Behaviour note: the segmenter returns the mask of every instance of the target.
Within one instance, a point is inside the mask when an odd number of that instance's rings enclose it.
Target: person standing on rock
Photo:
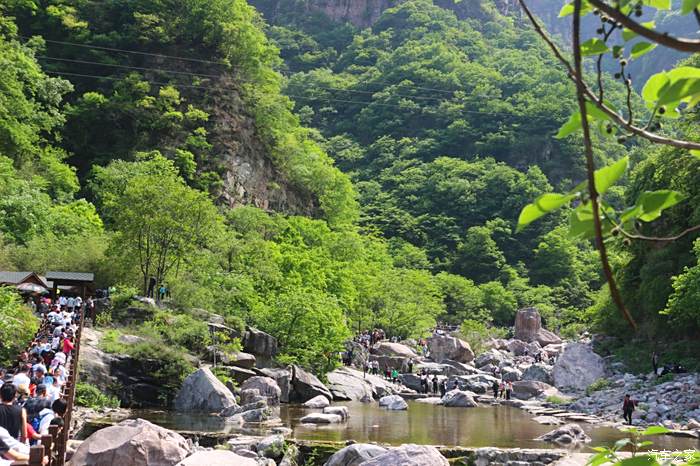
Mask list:
[[[632,400],[629,394],[626,394],[624,398],[623,405],[623,416],[625,421],[630,425],[632,424],[632,414],[635,410],[636,402]]]
[[[511,381],[508,381],[506,385],[506,392],[505,390],[506,396],[506,400],[510,400],[511,399],[511,395],[513,390],[513,386]]]
[[[413,372],[413,368],[414,362],[412,358],[411,357],[408,361],[407,365],[408,367],[408,373],[412,374]]]
[[[398,379],[398,371],[395,367],[391,372],[391,379],[394,384],[397,383]]]
[[[433,377],[432,382],[433,389],[433,393],[436,394],[439,392],[439,383],[437,374],[436,373]]]
[[[494,379],[492,386],[493,395],[494,399],[498,399],[499,387],[499,383],[495,380]]]
[[[658,379],[658,364],[659,360],[658,355],[656,351],[654,351],[652,357],[652,365],[654,373],[654,374]]]
[[[499,398],[504,398],[505,396],[505,384],[501,379],[501,382],[499,384]]]

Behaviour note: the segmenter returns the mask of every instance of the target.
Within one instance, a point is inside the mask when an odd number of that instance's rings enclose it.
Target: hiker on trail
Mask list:
[[[0,389],[0,427],[6,429],[10,436],[15,439],[25,442],[26,420],[26,414],[23,408],[15,403],[17,389],[14,384],[5,383]]]
[[[51,401],[48,396],[46,384],[38,384],[35,390],[35,396],[26,401],[24,408],[26,410],[28,422],[31,422],[44,409],[50,408],[51,404]]]
[[[29,446],[19,441],[10,435],[6,429],[0,427],[0,464],[5,465],[11,463],[7,463],[2,459],[13,461],[27,461],[29,458]]]
[[[428,391],[428,382],[427,377],[425,373],[421,373],[420,377],[420,381],[421,389],[422,393],[427,393]]]
[[[495,380],[494,379],[492,386],[493,395],[494,399],[498,399],[499,387],[499,383]]]
[[[366,361],[363,364],[363,378],[365,378],[368,370],[369,368],[368,366],[370,363]]]
[[[408,367],[408,373],[413,373],[413,368],[414,362],[412,358],[410,358],[407,365]]]
[[[511,399],[511,395],[513,390],[513,386],[511,381],[508,381],[506,385],[506,400],[510,400]]]
[[[391,379],[393,383],[397,383],[398,379],[398,370],[394,368],[391,372]]]
[[[652,357],[652,365],[655,377],[659,377],[659,373],[658,368],[659,359],[658,355],[656,351],[654,351]]]
[[[444,397],[447,391],[447,380],[445,379],[444,378],[440,384],[440,393],[441,397]]]
[[[147,291],[147,297],[152,298],[154,297],[154,290],[157,283],[157,281],[155,277],[150,277],[148,284]]]
[[[501,381],[499,384],[499,398],[504,398],[505,396],[505,385],[503,381],[501,379]]]
[[[624,398],[623,405],[623,416],[628,425],[632,425],[632,414],[636,406],[636,401],[632,400],[629,394],[626,394]]]
[[[432,383],[433,389],[433,393],[437,394],[439,390],[439,383],[437,375],[436,374],[433,376]]]
[[[24,364],[20,366],[19,371],[14,375],[13,380],[13,384],[17,389],[20,385],[24,385],[28,387],[32,383],[29,374],[32,366],[29,364]]]
[[[39,415],[41,419],[39,425],[38,433],[42,435],[48,434],[49,425],[63,425],[63,416],[65,415],[67,408],[67,402],[62,399],[57,399],[52,404],[50,409],[45,409],[40,412]]]

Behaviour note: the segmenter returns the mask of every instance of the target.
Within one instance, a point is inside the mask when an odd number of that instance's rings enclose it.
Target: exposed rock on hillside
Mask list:
[[[554,385],[558,388],[564,389],[583,390],[591,384],[605,375],[605,365],[603,360],[599,355],[595,354],[589,345],[582,343],[571,343],[566,346],[563,352],[554,365],[553,372]]]
[[[236,406],[237,404],[233,395],[229,389],[207,368],[200,368],[185,379],[182,386],[176,395],[173,406],[177,411],[199,411],[213,413],[218,413],[225,409]]]

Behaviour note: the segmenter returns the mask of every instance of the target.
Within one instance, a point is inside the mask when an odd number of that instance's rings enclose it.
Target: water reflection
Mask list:
[[[538,436],[551,430],[553,426],[541,425],[533,421],[528,413],[519,409],[505,406],[468,408],[450,408],[409,401],[408,411],[391,411],[381,408],[375,403],[346,402],[336,404],[348,406],[350,413],[347,423],[315,426],[300,423],[299,419],[306,414],[314,411],[298,405],[283,405],[278,409],[283,424],[292,429],[294,438],[309,440],[342,441],[350,439],[360,442],[373,442],[398,445],[405,443],[474,447],[493,446],[498,447],[549,448],[555,446],[532,440]],[[182,431],[264,433],[253,429],[241,430],[238,426],[226,425],[222,419],[214,416],[183,414],[164,411],[142,411],[133,414],[167,428]],[[593,440],[592,445],[612,444],[616,440],[625,435],[616,429],[605,427],[594,427],[587,424],[581,424]],[[700,444],[694,439],[665,436],[653,437],[655,449],[700,449]]]

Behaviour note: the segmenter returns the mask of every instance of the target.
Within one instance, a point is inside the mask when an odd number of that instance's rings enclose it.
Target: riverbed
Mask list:
[[[333,404],[349,407],[350,415],[347,423],[318,426],[302,424],[298,420],[305,414],[315,411],[299,405],[283,404],[280,408],[280,417],[283,425],[292,429],[291,437],[300,440],[339,441],[351,440],[396,445],[407,443],[471,447],[486,447],[555,448],[555,445],[535,441],[534,438],[555,428],[555,426],[541,425],[533,421],[530,414],[520,409],[507,406],[488,406],[473,408],[449,408],[412,401],[408,401],[409,407],[407,411],[392,411],[381,408],[375,403],[346,402]],[[222,419],[214,416],[184,414],[162,411],[135,411],[132,417],[142,417],[166,428],[178,431],[188,431],[260,434],[264,433],[225,424]],[[626,435],[617,429],[580,423],[593,440],[590,445],[610,445]],[[700,444],[697,439],[666,436],[652,437],[655,449],[673,449],[677,450],[700,449]]]

